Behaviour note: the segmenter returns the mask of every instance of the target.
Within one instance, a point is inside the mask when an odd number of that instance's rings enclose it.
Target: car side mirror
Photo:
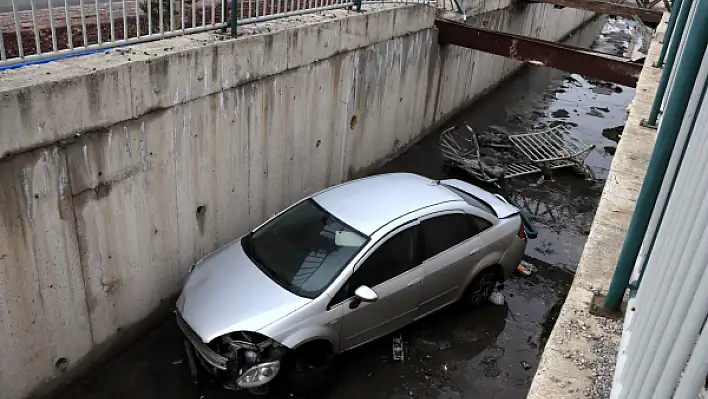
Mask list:
[[[377,301],[379,297],[377,293],[372,289],[368,286],[362,285],[356,289],[354,294],[356,298],[363,302],[371,303]]]

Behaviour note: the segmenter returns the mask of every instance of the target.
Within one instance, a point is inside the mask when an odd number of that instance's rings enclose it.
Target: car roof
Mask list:
[[[358,231],[368,236],[392,221],[404,215],[423,208],[446,202],[455,201],[465,202],[461,197],[446,187],[439,185],[437,181],[416,174],[404,173],[388,173],[351,181],[331,188],[315,194],[312,198],[323,208]]]

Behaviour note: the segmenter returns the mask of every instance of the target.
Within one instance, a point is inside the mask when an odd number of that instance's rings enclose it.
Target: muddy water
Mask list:
[[[586,159],[598,181],[589,181],[571,172],[556,171],[552,181],[537,182],[539,175],[509,180],[508,193],[529,214],[539,230],[539,238],[528,243],[527,259],[538,270],[530,276],[514,276],[505,283],[505,306],[489,305],[472,313],[454,306],[408,327],[402,332],[406,349],[404,362],[393,361],[390,336],[338,357],[337,376],[325,398],[350,399],[393,399],[410,397],[432,399],[475,398],[513,399],[525,397],[542,351],[545,340],[566,295],[590,227],[612,156],[616,142],[602,135],[603,129],[623,125],[626,111],[634,90],[587,80],[545,68],[530,67],[451,121],[450,125],[468,122],[483,138],[491,125],[508,132],[525,132],[553,123],[564,122],[574,134],[596,147]],[[167,323],[94,375],[69,387],[56,398],[248,398],[249,394],[229,392],[215,387],[204,391],[191,384],[183,360],[181,337],[173,323]],[[406,171],[438,178],[451,175],[445,170],[438,146],[438,134],[432,134],[377,172]],[[621,23],[613,22],[604,28],[602,39],[592,44],[595,49],[610,53],[624,52],[629,40]],[[589,25],[573,37],[574,44],[589,46],[603,29],[604,20]],[[271,398],[289,397],[288,392],[273,392],[265,396]],[[581,397],[581,394],[569,393],[569,397]]]

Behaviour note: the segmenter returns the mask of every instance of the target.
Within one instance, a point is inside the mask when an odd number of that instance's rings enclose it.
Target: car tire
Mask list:
[[[487,303],[490,296],[493,292],[498,282],[498,278],[495,272],[490,267],[480,272],[467,287],[463,299],[465,306],[471,309],[476,309]]]
[[[334,361],[334,356],[330,351],[316,354],[309,353],[304,356],[301,354],[295,353],[289,365],[286,373],[284,377],[288,386],[292,392],[297,395],[313,394],[321,392],[325,390],[329,387],[329,383],[333,381]]]

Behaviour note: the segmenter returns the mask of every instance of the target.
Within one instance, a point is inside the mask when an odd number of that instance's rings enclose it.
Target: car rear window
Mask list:
[[[493,215],[497,216],[493,209],[489,205],[477,198],[463,191],[451,186],[444,186],[446,187],[462,197],[466,202],[472,206],[476,207]]]

